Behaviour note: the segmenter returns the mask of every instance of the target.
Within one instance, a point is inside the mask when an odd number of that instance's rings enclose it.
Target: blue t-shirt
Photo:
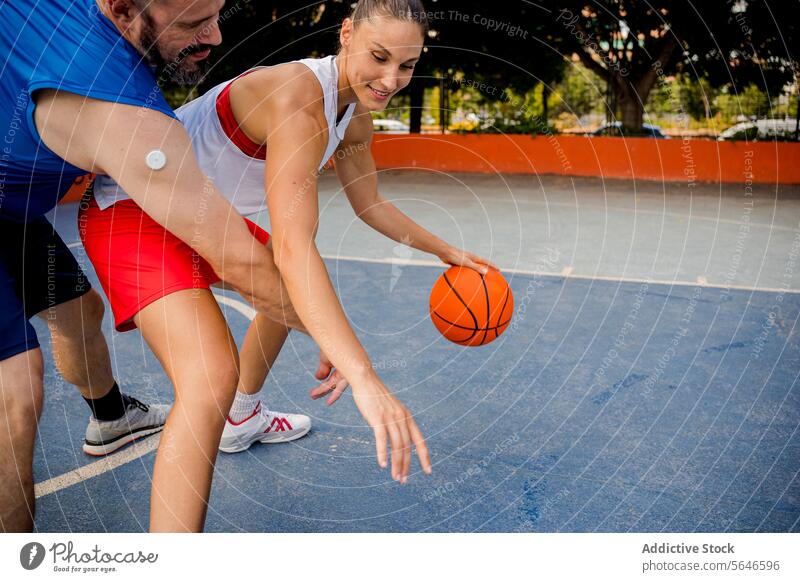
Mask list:
[[[99,10],[95,0],[0,0],[0,220],[27,221],[40,216],[53,208],[77,178],[87,172],[68,163],[48,149],[41,140],[33,121],[35,104],[31,97],[38,89],[57,89],[96,99],[144,107],[176,117],[164,99],[151,68],[132,45],[121,36],[118,30]]]

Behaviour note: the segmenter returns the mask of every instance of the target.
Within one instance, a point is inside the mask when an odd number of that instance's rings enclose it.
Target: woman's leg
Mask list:
[[[277,412],[270,410],[262,398],[262,387],[288,335],[288,329],[283,325],[273,321],[258,313],[248,329],[240,354],[241,362],[241,372],[235,399],[229,413],[220,443],[220,450],[227,453],[241,452],[248,449],[254,442],[269,443],[281,443],[297,439],[307,434],[311,426],[310,419],[307,415]]]
[[[240,352],[241,370],[237,391],[242,394],[253,395],[260,391],[288,335],[288,329],[282,324],[274,321],[259,313],[254,319],[248,329]]]
[[[155,464],[151,498],[150,531],[201,531],[204,523],[217,451],[226,416],[232,402],[238,380],[238,360],[235,343],[214,297],[208,289],[187,289],[166,296],[142,309],[134,318],[146,341],[163,366],[174,386],[175,402],[164,429]]]

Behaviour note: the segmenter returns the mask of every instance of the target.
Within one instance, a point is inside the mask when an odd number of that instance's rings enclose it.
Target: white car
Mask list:
[[[374,131],[382,133],[397,134],[405,134],[410,132],[410,126],[398,120],[388,119],[373,119],[373,123]]]
[[[727,129],[720,133],[717,139],[720,141],[733,140],[743,140],[770,139],[776,137],[787,137],[794,134],[796,126],[796,119],[758,119],[760,120],[739,123]]]

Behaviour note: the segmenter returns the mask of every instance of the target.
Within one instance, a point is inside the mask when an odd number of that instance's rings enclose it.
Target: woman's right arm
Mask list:
[[[306,109],[298,108],[297,100],[278,97],[270,100],[268,114],[271,119],[284,120],[268,134],[267,145],[266,185],[275,261],[296,312],[310,334],[333,364],[349,380],[358,409],[374,430],[378,462],[383,467],[387,466],[387,444],[391,444],[392,478],[405,483],[410,469],[412,445],[416,447],[423,470],[430,474],[431,468],[424,439],[410,412],[384,385],[375,371],[367,354],[349,324],[314,240],[318,218],[317,165],[326,145],[327,129],[315,116],[313,103]]]

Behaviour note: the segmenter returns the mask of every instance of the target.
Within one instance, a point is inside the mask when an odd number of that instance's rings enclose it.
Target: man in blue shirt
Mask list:
[[[195,82],[201,77],[210,48],[222,42],[217,23],[224,0],[0,0],[0,159],[0,395],[0,531],[24,531],[32,529],[34,500],[32,474],[33,445],[43,398],[43,361],[36,335],[28,320],[37,313],[49,322],[55,360],[63,376],[78,387],[93,410],[84,450],[101,455],[136,437],[159,431],[164,422],[165,409],[148,406],[120,393],[112,375],[107,346],[100,329],[104,303],[88,284],[78,262],[45,218],[77,177],[90,172],[110,175],[155,220],[193,248],[227,282],[249,298],[259,310],[303,332],[304,328],[289,304],[270,250],[256,242],[237,214],[197,168],[188,136],[161,95],[159,78],[169,77],[179,82]],[[198,370],[197,377],[181,381],[197,387],[197,394],[176,395],[178,403],[170,414],[154,469],[151,515],[151,530],[202,530],[218,442],[204,441],[203,423],[223,423],[234,394],[216,394],[208,371]],[[230,367],[213,373],[237,374],[237,360],[232,354]]]

